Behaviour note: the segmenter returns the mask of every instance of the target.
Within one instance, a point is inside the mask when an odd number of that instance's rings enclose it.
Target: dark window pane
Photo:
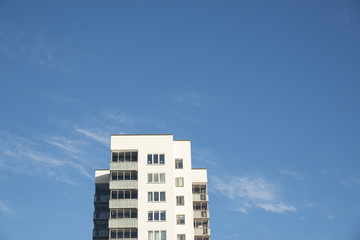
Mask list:
[[[111,230],[111,239],[116,239],[116,230]]]
[[[124,238],[130,238],[130,229],[124,229]]]
[[[118,180],[123,180],[124,178],[123,174],[125,173],[123,172],[118,172]]]
[[[162,221],[165,221],[166,219],[166,212],[165,211],[161,211],[161,216],[160,216]]]
[[[130,218],[130,209],[124,209],[124,218]]]
[[[131,172],[131,180],[137,180],[137,172]]]
[[[113,162],[117,162],[118,160],[118,153],[117,152],[113,152],[112,155],[112,160]]]
[[[132,200],[133,199],[137,199],[138,196],[137,195],[138,191],[137,193],[137,190],[132,190],[131,195]]]
[[[123,218],[123,209],[119,209],[118,212],[118,218]]]
[[[155,211],[154,214],[154,220],[157,221],[159,220],[159,211]]]
[[[165,159],[164,154],[160,154],[160,164],[164,164],[165,163]]]
[[[153,213],[154,212],[150,211],[148,213],[148,221],[152,221],[153,219]]]
[[[125,161],[128,162],[130,161],[130,152],[125,152]]]
[[[137,218],[137,209],[132,209],[131,212],[131,218]]]
[[[159,192],[154,192],[154,201],[159,201]]]
[[[130,180],[130,172],[125,172],[125,180]]]
[[[125,199],[130,199],[130,192],[131,191],[127,190],[125,192]]]
[[[112,180],[117,180],[117,172],[112,172]]]
[[[154,154],[154,164],[158,164],[158,154]]]
[[[131,238],[137,238],[137,229],[131,229]]]
[[[132,152],[132,162],[137,162],[137,152]]]
[[[112,199],[117,199],[117,191],[112,191]]]
[[[160,192],[160,201],[166,201],[165,196],[165,192]]]
[[[119,161],[122,162],[124,161],[124,152],[119,152]]]
[[[121,239],[122,239],[124,234],[123,233],[123,229],[118,229],[118,238]]]
[[[124,191],[119,191],[118,198],[119,199],[124,199]]]
[[[147,162],[148,164],[152,164],[152,155],[150,154],[148,154],[148,158]]]
[[[116,210],[111,210],[111,218],[116,218]]]

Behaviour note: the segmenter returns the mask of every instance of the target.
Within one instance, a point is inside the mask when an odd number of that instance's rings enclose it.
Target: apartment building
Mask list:
[[[144,240],[210,240],[209,213],[207,186],[207,169],[191,169],[191,151],[190,140],[174,140],[172,134],[156,135],[134,135],[122,134],[111,136],[111,154],[110,169],[95,170],[94,223],[93,240],[139,239]]]

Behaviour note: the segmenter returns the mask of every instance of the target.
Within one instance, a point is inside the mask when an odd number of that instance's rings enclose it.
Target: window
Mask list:
[[[148,214],[148,221],[165,221],[166,219],[166,212],[165,210],[163,211],[149,211]]]
[[[111,229],[110,232],[110,239],[125,239],[136,238],[139,236],[137,236],[138,234],[137,229],[133,228],[127,228],[125,229]]]
[[[185,234],[177,234],[177,240],[185,240]]]
[[[166,231],[164,230],[160,231],[148,231],[148,240],[166,240]]]
[[[175,159],[175,168],[178,169],[183,169],[183,159]]]
[[[115,219],[130,218],[137,218],[137,209],[130,209],[126,208],[128,209],[111,209],[110,213],[111,219]]]
[[[161,202],[165,202],[166,200],[165,192],[148,192],[148,201],[151,202],[156,202],[160,201]]]
[[[165,183],[165,173],[148,173],[148,180],[147,178],[148,183]]]
[[[137,190],[112,190],[111,193],[111,199],[137,199]]]
[[[177,224],[180,225],[181,224],[185,224],[185,215],[176,215]]]
[[[138,153],[136,152],[112,152],[112,162],[137,162],[138,160]]]
[[[112,181],[121,180],[137,180],[137,171],[112,171],[111,174],[111,179]]]
[[[184,185],[184,178],[182,177],[178,177],[174,180],[176,180],[176,187],[183,187]]]
[[[176,196],[176,205],[182,206],[183,204],[184,206],[184,196]]]
[[[148,154],[147,163],[148,164],[152,164],[157,165],[159,164],[164,165],[165,163],[165,154]]]

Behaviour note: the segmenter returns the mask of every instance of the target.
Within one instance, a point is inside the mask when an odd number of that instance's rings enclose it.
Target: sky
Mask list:
[[[174,140],[191,139],[193,167],[208,168],[211,240],[360,240],[360,1],[354,0],[252,1],[248,0],[204,1],[112,1],[18,1],[0,0],[0,240],[36,239],[91,239],[93,224],[94,169],[109,169],[110,155],[110,134],[174,134]]]

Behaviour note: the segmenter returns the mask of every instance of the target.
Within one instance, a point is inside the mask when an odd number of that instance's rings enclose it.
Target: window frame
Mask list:
[[[185,225],[185,214],[180,214],[176,215],[176,224],[179,225]],[[183,217],[183,222],[182,220]]]
[[[178,187],[184,187],[184,177],[176,177],[175,180],[175,186]]]
[[[183,158],[176,158],[175,161],[175,169],[183,169]]]
[[[185,200],[184,196],[176,196],[176,206],[184,206],[185,204]],[[182,202],[181,200],[182,198]]]

